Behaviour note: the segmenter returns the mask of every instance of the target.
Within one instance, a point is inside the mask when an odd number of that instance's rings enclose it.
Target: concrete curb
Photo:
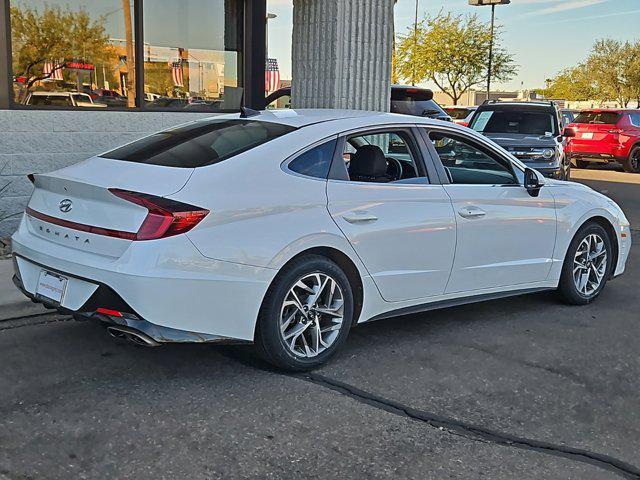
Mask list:
[[[20,318],[26,316],[38,315],[52,312],[46,309],[42,305],[33,303],[20,292],[15,286],[12,281],[13,271],[13,266],[11,258],[2,258],[0,261],[0,321]]]

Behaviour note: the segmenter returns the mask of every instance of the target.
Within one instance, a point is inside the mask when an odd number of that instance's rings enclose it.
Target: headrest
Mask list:
[[[385,156],[381,148],[375,145],[365,145],[358,148],[356,152],[352,155],[349,168],[349,172],[351,176],[374,177],[380,177],[385,175],[387,171],[387,164]]]

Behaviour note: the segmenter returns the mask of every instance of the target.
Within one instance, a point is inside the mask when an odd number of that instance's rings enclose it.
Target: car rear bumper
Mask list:
[[[99,318],[104,321],[123,322],[125,326],[147,330],[158,327],[161,331],[148,334],[160,341],[202,341],[206,338],[214,341],[219,338],[252,341],[257,317],[263,297],[276,272],[275,270],[209,259],[201,255],[184,235],[164,239],[160,241],[136,242],[118,259],[91,254],[51,242],[29,233],[23,223],[12,239],[17,280],[22,291],[29,297],[47,303],[42,297],[36,298],[36,291],[40,273],[45,269],[68,278],[66,289],[61,303],[47,305],[65,312],[94,318],[99,307],[126,313],[125,320]],[[128,325],[127,319],[139,322]]]
[[[607,143],[597,144],[589,143],[591,144],[579,145],[572,144],[567,150],[567,152],[572,159],[587,160],[603,162],[616,161],[621,161],[626,159],[629,154],[628,148],[617,143]]]

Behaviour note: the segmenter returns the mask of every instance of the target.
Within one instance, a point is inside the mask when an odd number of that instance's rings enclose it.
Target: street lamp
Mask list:
[[[265,51],[267,61],[268,59],[268,52],[269,36],[268,32],[269,20],[271,20],[277,18],[277,15],[272,13],[267,13],[266,18],[266,25],[265,30],[266,42]]]
[[[493,54],[494,32],[495,13],[495,9],[496,5],[507,5],[511,3],[511,0],[469,0],[469,5],[474,6],[486,6],[490,5],[492,10],[491,19],[491,24],[490,45],[488,65],[487,92],[487,101],[490,97]]]

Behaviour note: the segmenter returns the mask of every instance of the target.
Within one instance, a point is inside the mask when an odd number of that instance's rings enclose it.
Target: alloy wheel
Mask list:
[[[574,256],[573,271],[574,284],[579,293],[585,297],[589,297],[597,291],[603,282],[607,268],[607,250],[605,242],[599,234],[588,234],[579,245]]]
[[[336,280],[330,276],[323,273],[311,273],[300,278],[289,290],[282,305],[280,317],[280,332],[282,340],[290,352],[298,357],[307,358],[315,357],[330,348],[339,336],[343,321],[344,311],[344,298],[342,290]]]

